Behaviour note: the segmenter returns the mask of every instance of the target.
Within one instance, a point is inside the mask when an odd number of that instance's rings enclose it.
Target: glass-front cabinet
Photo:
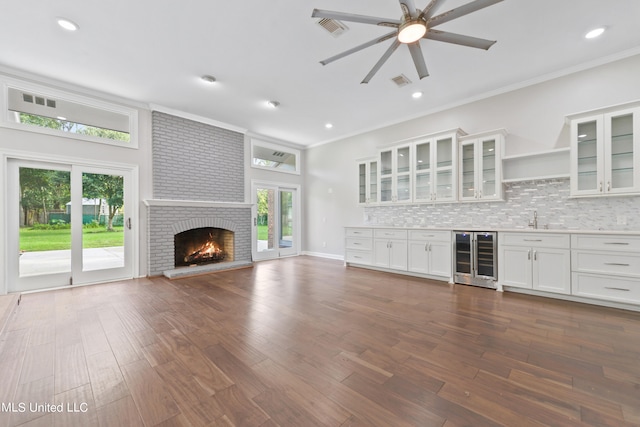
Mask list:
[[[502,154],[506,132],[502,129],[488,133],[466,136],[460,139],[460,161],[459,200],[463,201],[498,200],[502,199]]]
[[[456,201],[457,180],[456,167],[456,152],[458,133],[454,131],[415,142],[414,169],[414,202],[443,201]]]
[[[614,195],[640,192],[640,179],[638,163],[639,159],[638,154],[640,147],[640,107],[636,107],[610,111],[586,116],[570,117],[571,132],[571,196],[578,196]]]
[[[362,205],[374,204],[377,203],[378,192],[377,189],[378,182],[377,178],[378,170],[378,163],[377,159],[369,159],[358,162],[358,178],[359,182],[358,193],[358,203]]]
[[[378,199],[380,203],[409,202],[412,200],[411,188],[412,190],[411,169],[411,145],[405,145],[382,150],[379,154],[379,172]]]

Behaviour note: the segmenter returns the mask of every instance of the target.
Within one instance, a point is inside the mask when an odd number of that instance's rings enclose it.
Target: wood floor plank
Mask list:
[[[156,277],[24,295],[0,336],[0,402],[54,402],[88,400],[95,411],[91,414],[24,414],[0,413],[0,425],[58,426],[63,425],[136,426],[226,426],[275,427],[289,424],[382,427],[435,426],[439,427],[498,426],[640,426],[640,313],[415,278],[344,266],[342,262],[304,256],[257,263],[253,268],[175,280]]]

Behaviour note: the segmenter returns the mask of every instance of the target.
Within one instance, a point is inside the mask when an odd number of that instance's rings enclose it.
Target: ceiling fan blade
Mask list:
[[[420,46],[419,41],[409,44],[408,45],[409,49],[414,63],[420,79],[428,76],[429,75],[424,58],[423,53]]]
[[[400,25],[401,21],[397,19],[383,18],[368,16],[332,11],[313,9],[312,17],[332,19],[351,22],[361,23],[384,26],[397,27]]]
[[[371,79],[394,52],[398,48],[401,43],[396,39],[387,50],[380,59],[374,66],[371,70],[365,77],[361,83],[364,84],[368,83]]]
[[[427,21],[428,27],[431,28],[441,24],[482,9],[502,1],[503,0],[476,0],[472,2],[443,13],[432,18]]]
[[[323,65],[326,65],[351,54],[359,51],[394,37],[396,37],[397,33],[398,32],[394,31],[387,34],[355,47],[336,55],[324,60],[319,62]]]
[[[404,17],[405,20],[409,20],[417,16],[417,10],[413,1],[414,0],[399,0],[400,5],[402,9]]]
[[[428,39],[471,47],[488,50],[496,41],[473,37],[454,33],[431,29],[422,37]]]
[[[432,18],[433,14],[437,9],[438,7],[444,0],[431,0],[429,4],[423,10],[420,15],[420,18],[423,18],[428,21],[428,20]]]

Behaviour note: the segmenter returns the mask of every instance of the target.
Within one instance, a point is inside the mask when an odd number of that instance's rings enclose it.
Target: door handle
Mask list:
[[[131,230],[132,226],[131,220],[130,216],[127,220],[127,221],[126,225],[129,230]]]

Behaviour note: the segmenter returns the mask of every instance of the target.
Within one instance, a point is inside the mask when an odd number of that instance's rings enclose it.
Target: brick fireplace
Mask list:
[[[251,244],[252,204],[245,203],[244,186],[244,134],[160,112],[153,111],[153,186],[154,198],[144,202],[147,207],[149,257],[148,266],[149,275],[164,275],[171,278],[211,271],[252,265]],[[183,233],[196,236],[201,229],[215,238],[220,232],[224,254],[213,253],[217,250],[207,249],[206,262],[192,262],[193,253],[206,251],[197,247],[188,255],[176,253],[176,236]],[[202,246],[202,242],[179,243],[178,251],[187,250],[181,247]],[[179,263],[178,258],[188,261]]]

